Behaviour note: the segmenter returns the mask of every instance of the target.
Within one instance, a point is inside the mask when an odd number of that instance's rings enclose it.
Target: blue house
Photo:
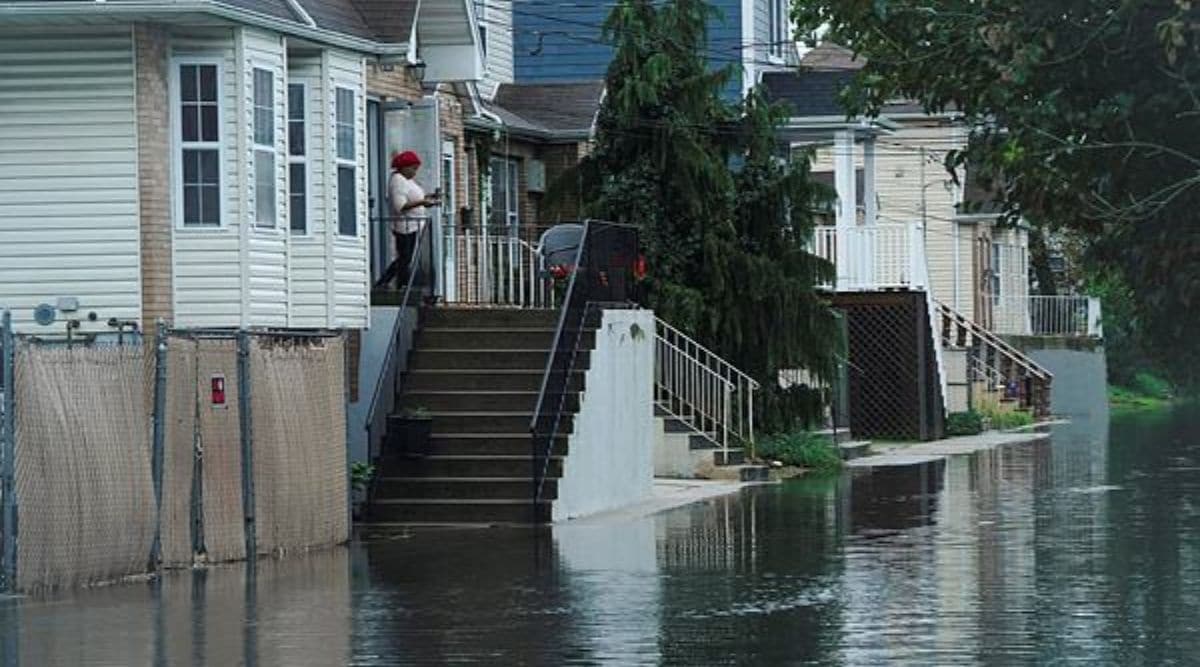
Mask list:
[[[479,0],[476,6],[487,55],[487,75],[497,83],[548,84],[603,79],[614,49],[603,38],[602,27],[612,7],[610,3],[578,2],[538,2],[518,3],[501,0]],[[787,12],[788,0],[712,0],[718,14],[709,24],[707,54],[712,67],[735,66],[735,71],[726,93],[730,102],[739,99],[768,72],[793,68],[799,60]]]

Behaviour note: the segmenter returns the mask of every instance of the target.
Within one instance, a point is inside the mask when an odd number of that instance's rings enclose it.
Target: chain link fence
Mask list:
[[[97,341],[72,343],[14,335],[5,312],[0,340],[0,587],[13,591],[74,587],[172,568],[329,546],[347,541],[350,532],[346,440],[346,347],[342,333],[159,330],[155,336],[124,336],[120,343]]]

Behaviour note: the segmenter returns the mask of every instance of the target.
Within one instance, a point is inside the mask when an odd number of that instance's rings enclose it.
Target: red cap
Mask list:
[[[394,155],[392,162],[392,168],[397,171],[411,166],[421,166],[421,160],[415,152],[411,151],[405,151]]]

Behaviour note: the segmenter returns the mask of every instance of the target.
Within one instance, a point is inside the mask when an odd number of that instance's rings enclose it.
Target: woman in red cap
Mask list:
[[[393,171],[389,182],[388,193],[390,205],[390,228],[394,236],[396,245],[396,259],[390,264],[377,282],[375,287],[383,287],[389,284],[393,278],[398,276],[401,282],[407,281],[410,271],[410,263],[418,237],[428,218],[427,207],[434,207],[440,204],[438,193],[427,196],[415,178],[422,162],[414,151],[404,151],[394,155],[391,164]]]

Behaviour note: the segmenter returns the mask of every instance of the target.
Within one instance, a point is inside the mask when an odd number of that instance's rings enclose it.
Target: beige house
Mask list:
[[[847,118],[837,96],[862,65],[839,47],[824,44],[805,55],[808,68],[797,73],[769,73],[763,80],[774,100],[788,104],[792,111],[785,133],[793,149],[814,150],[813,173],[838,192],[838,221],[823,232],[829,238],[837,224],[857,227],[877,225],[873,279],[907,284],[918,278],[896,267],[910,263],[905,257],[915,247],[924,254],[929,286],[936,300],[985,325],[1019,318],[1029,296],[1027,231],[999,225],[997,213],[989,211],[980,188],[973,187],[972,175],[961,169],[954,179],[943,166],[949,152],[966,148],[969,132],[954,112],[932,115],[909,103],[890,104],[878,118]],[[847,276],[845,268],[840,275],[861,280],[862,275]],[[846,178],[836,178],[839,167]],[[853,200],[853,210],[842,204]]]

